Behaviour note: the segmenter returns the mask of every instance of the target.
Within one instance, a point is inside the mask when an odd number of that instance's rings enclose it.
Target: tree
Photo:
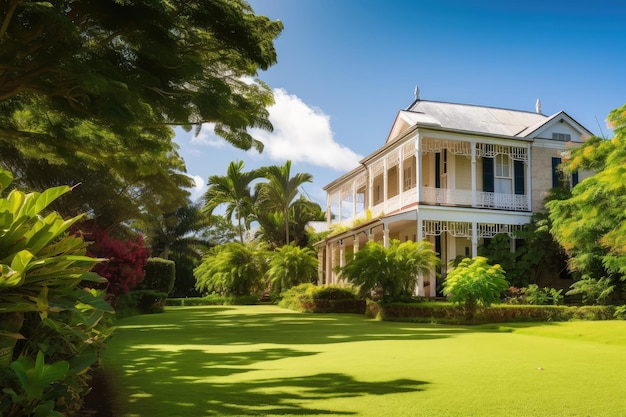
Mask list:
[[[0,136],[15,140],[26,137],[41,143],[56,141],[62,146],[66,136],[53,131],[32,133],[16,122],[15,116],[34,105],[71,122],[88,120],[123,138],[133,126],[156,127],[163,125],[198,125],[202,123],[216,123],[215,131],[233,145],[246,149],[263,146],[246,132],[247,127],[271,128],[266,107],[272,101],[270,89],[260,82],[251,83],[244,77],[255,77],[258,69],[265,70],[277,61],[273,41],[282,30],[282,23],[256,15],[248,4],[241,0],[138,2],[61,0],[49,3],[20,0],[1,0],[0,33],[0,100],[11,123],[1,123]],[[95,150],[92,142],[80,150],[89,154]]]
[[[316,253],[311,248],[301,248],[292,243],[275,250],[272,254],[267,275],[273,292],[278,294],[282,291],[303,283],[310,283],[317,279],[317,269],[318,265]]]
[[[263,176],[268,182],[257,183],[256,188],[258,199],[258,207],[262,210],[274,210],[282,213],[284,220],[284,228],[285,244],[289,244],[290,207],[299,195],[299,188],[302,184],[313,181],[312,175],[305,173],[298,173],[292,178],[290,171],[291,165],[291,161],[287,160],[283,166],[268,166],[260,169]]]
[[[259,69],[266,69],[277,61],[272,41],[282,31],[282,24],[254,14],[249,5],[242,0],[175,1],[161,2],[123,2],[112,0],[61,0],[53,2],[36,2],[21,0],[0,0],[0,164],[14,171],[21,182],[32,188],[49,179],[44,187],[55,186],[54,180],[71,185],[82,182],[81,191],[88,199],[76,198],[87,203],[88,213],[106,216],[109,212],[101,207],[108,200],[96,198],[102,190],[110,190],[107,197],[121,196],[109,208],[121,215],[121,208],[136,204],[142,213],[157,206],[159,211],[171,211],[189,195],[180,188],[193,186],[173,141],[172,126],[199,127],[203,123],[213,123],[215,132],[230,143],[243,149],[262,149],[262,144],[247,133],[249,127],[271,129],[267,108],[273,100],[270,88],[254,78]],[[63,166],[63,175],[39,176],[37,171],[48,173],[52,166]]]
[[[263,278],[266,268],[266,256],[264,251],[255,247],[238,243],[228,243],[224,245],[212,248],[201,264],[193,271],[197,281],[196,288],[201,291],[209,292],[215,292],[221,295],[246,296],[262,292],[264,288]]]
[[[579,170],[596,170],[596,174],[584,180],[574,187],[570,198],[551,201],[546,204],[552,224],[551,232],[570,257],[569,268],[581,274],[582,278],[598,280],[606,277],[613,283],[626,279],[626,206],[626,141],[626,105],[612,111],[609,115],[609,120],[614,129],[615,137],[609,141],[595,137],[589,139],[580,147],[571,150],[571,155],[563,164],[564,172],[569,173]]]
[[[214,210],[221,205],[226,205],[226,217],[232,220],[233,215],[237,218],[239,237],[242,244],[244,243],[243,231],[249,227],[253,210],[253,202],[251,192],[251,182],[263,175],[259,170],[254,170],[247,172],[243,171],[244,161],[232,162],[229,164],[226,176],[212,175],[208,180],[208,188],[203,197],[205,203],[204,210],[209,216],[212,215]]]
[[[204,214],[199,206],[188,201],[186,205],[179,207],[176,211],[163,214],[140,226],[144,231],[148,239],[148,243],[152,251],[152,255],[168,260],[171,252],[185,255],[199,259],[203,256],[204,252],[211,246],[210,242],[202,238],[202,235],[209,226],[210,222],[209,218]]]
[[[390,246],[386,248],[378,242],[368,242],[365,247],[356,252],[353,256],[340,271],[342,276],[347,278],[353,285],[357,286],[360,296],[364,297],[376,292],[380,293],[383,301],[393,301],[405,297],[413,295],[417,284],[418,276],[430,273],[441,263],[436,254],[431,248],[431,244],[427,241],[417,242],[408,241],[401,243],[397,240],[392,240]]]
[[[91,244],[88,248],[88,254],[96,258],[104,259],[105,262],[100,263],[93,268],[94,272],[108,280],[107,292],[114,297],[125,294],[143,280],[145,274],[144,268],[151,253],[144,245],[142,235],[136,235],[132,238],[117,239],[112,236],[108,230],[102,228],[96,223],[90,220],[81,225],[81,232]]]
[[[454,303],[464,305],[467,317],[469,319],[473,318],[478,304],[486,307],[499,300],[503,291],[509,287],[509,283],[505,280],[505,272],[499,264],[490,265],[487,258],[480,256],[472,259],[468,258],[463,259],[456,268],[449,272],[444,283],[444,288],[443,293]]]
[[[324,220],[324,214],[318,204],[307,199],[301,195],[297,200],[292,203],[289,209],[290,216],[289,231],[290,241],[295,242],[299,247],[304,247],[309,244],[307,231],[306,229],[308,222],[315,220]],[[283,212],[270,210],[259,203],[255,208],[254,218],[259,224],[259,229],[254,237],[268,244],[269,248],[277,248],[285,245],[284,220]]]

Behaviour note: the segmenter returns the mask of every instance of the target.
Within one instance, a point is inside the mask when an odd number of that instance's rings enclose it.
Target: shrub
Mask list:
[[[145,274],[145,279],[135,288],[139,290],[151,290],[160,292],[170,294],[173,288],[176,277],[175,263],[173,261],[160,258],[149,258],[144,268]]]
[[[486,307],[499,300],[502,293],[505,289],[509,288],[509,284],[505,279],[505,271],[497,264],[489,266],[487,258],[479,256],[473,259],[466,258],[461,261],[458,266],[449,273],[444,284],[444,294],[449,296],[450,301],[456,304],[463,304],[466,312],[467,318],[471,319],[479,305]]]
[[[383,301],[392,301],[404,296],[409,296],[414,293],[419,274],[427,274],[433,271],[440,262],[436,254],[432,249],[429,242],[423,241],[418,243],[410,241],[401,243],[397,240],[393,240],[387,249],[377,242],[368,242],[365,247],[354,254],[340,271],[358,290],[360,297],[366,297],[375,294],[380,294]]]
[[[535,305],[545,305],[549,304],[556,305],[562,304],[564,298],[562,294],[562,289],[557,289],[545,287],[541,288],[535,284],[531,284],[526,288],[520,289],[519,300],[521,303]]]
[[[197,281],[196,286],[198,290],[217,293],[221,295],[246,296],[261,293],[264,287],[263,278],[266,267],[266,255],[264,251],[258,248],[238,243],[229,243],[212,248],[202,262],[194,271]]]
[[[609,303],[611,294],[614,292],[615,286],[610,279],[605,277],[599,279],[587,278],[579,280],[571,285],[571,290],[566,293],[568,295],[581,295],[583,303],[589,305],[603,305]]]
[[[82,224],[80,233],[92,244],[88,247],[88,255],[107,260],[95,266],[93,271],[108,280],[107,292],[115,298],[120,295],[128,292],[144,279],[145,274],[144,269],[151,252],[144,246],[143,238],[139,235],[132,239],[119,240],[111,236],[108,230],[103,229],[91,220]]]
[[[4,198],[0,199],[0,384],[4,388],[0,392],[0,415],[7,417],[30,415],[56,415],[75,413],[88,389],[87,372],[97,360],[97,353],[112,330],[106,326],[106,313],[113,313],[113,309],[104,299],[104,292],[80,287],[81,283],[92,285],[106,282],[103,278],[88,271],[101,260],[86,256],[87,244],[79,237],[67,235],[68,229],[79,221],[82,215],[65,220],[58,213],[45,211],[51,203],[69,191],[70,187],[62,186],[49,189],[43,192],[24,193],[14,189]],[[12,181],[12,174],[0,169],[0,192],[6,189]]]
[[[342,313],[357,313],[361,314],[365,312],[365,301],[357,299],[355,292],[349,288],[331,285],[327,286],[316,286],[312,284],[301,284],[282,293],[282,299],[278,304],[280,307],[302,312],[321,313],[327,313],[331,312]]]
[[[309,248],[301,248],[292,243],[277,249],[272,253],[269,268],[266,274],[271,286],[273,293],[279,293],[288,288],[301,283],[313,282],[317,277],[317,270],[318,262],[315,252]]]
[[[167,298],[167,294],[163,292],[152,290],[132,290],[126,294],[120,295],[117,299],[118,313],[120,317],[124,317],[132,315],[136,313],[145,314],[156,313],[160,313],[164,311],[165,302]]]

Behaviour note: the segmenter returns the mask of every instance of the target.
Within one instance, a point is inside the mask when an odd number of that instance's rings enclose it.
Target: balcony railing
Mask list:
[[[527,195],[521,195],[478,191],[473,194],[471,190],[461,190],[427,187],[422,187],[421,203],[427,204],[447,206],[463,206],[481,208],[501,209],[515,211],[529,211]],[[413,188],[379,203],[371,207],[370,211],[373,218],[399,210],[412,204],[418,203],[417,198],[417,189]],[[355,220],[364,220],[366,215],[365,212],[359,212],[353,217],[341,220],[342,225],[348,226],[352,225]]]

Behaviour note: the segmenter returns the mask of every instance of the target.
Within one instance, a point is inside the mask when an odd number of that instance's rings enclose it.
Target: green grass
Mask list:
[[[432,325],[373,321],[358,315],[301,314],[271,306],[215,307],[168,307],[165,313],[120,319],[118,329],[104,355],[104,366],[115,376],[119,416],[129,417],[266,416],[508,416],[624,416],[626,408],[624,381],[626,371],[626,321],[489,325],[476,327]]]

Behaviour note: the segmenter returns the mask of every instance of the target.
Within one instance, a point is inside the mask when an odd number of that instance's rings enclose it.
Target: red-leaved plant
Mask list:
[[[81,230],[85,240],[93,242],[87,249],[89,256],[108,259],[97,265],[91,270],[109,281],[107,292],[114,297],[126,293],[143,280],[145,275],[144,268],[152,252],[144,246],[143,238],[139,235],[132,239],[119,240],[112,237],[108,230],[103,229],[95,223],[82,223]]]

